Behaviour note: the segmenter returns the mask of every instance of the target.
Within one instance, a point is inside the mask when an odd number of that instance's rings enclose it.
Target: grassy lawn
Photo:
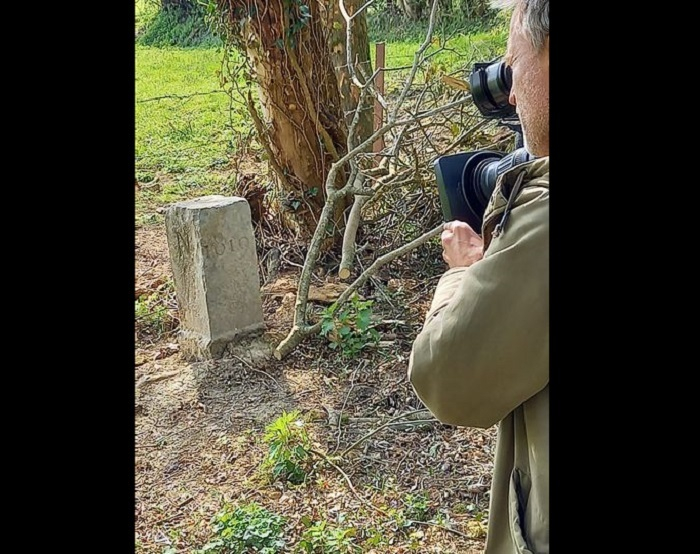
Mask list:
[[[203,170],[219,164],[224,164],[232,153],[230,149],[233,133],[230,125],[228,96],[220,90],[217,72],[220,68],[220,54],[215,50],[194,49],[190,50],[165,49],[138,47],[136,55],[136,166],[144,180],[148,180],[148,174],[160,170],[170,173],[181,173],[192,169]],[[243,131],[246,124],[241,118],[234,118],[234,125]]]

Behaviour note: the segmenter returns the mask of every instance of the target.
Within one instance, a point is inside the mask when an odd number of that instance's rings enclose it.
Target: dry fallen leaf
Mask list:
[[[470,89],[469,83],[461,79],[456,78],[448,75],[443,75],[441,78],[442,82],[449,87],[458,90],[467,91],[471,90]]]
[[[171,356],[179,351],[179,345],[175,343],[168,343],[166,346],[161,348],[155,355],[153,359],[158,360]]]

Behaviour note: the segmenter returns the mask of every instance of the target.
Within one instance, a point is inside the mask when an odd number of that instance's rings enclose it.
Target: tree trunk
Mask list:
[[[329,46],[331,54],[331,61],[334,67],[341,101],[341,105],[345,118],[346,126],[349,127],[360,96],[360,90],[352,82],[351,72],[347,64],[346,22],[340,10],[339,3],[334,1],[331,12],[332,18],[328,25],[331,30]],[[356,73],[360,81],[364,83],[360,70],[369,78],[372,72],[367,24],[365,16],[365,10],[353,19],[351,28],[352,32],[351,43],[352,55]],[[357,126],[354,138],[354,145],[359,144],[373,133],[373,115],[374,111],[372,103],[367,103],[364,107]],[[367,0],[346,0],[345,6],[347,12],[351,17]]]
[[[426,0],[400,0],[403,11],[408,18],[414,21],[419,21],[422,17],[425,6]]]
[[[245,51],[253,69],[263,113],[264,135],[261,140],[267,143],[273,159],[271,163],[276,169],[278,187],[282,194],[282,217],[306,239],[312,236],[326,199],[325,180],[332,163],[346,153],[346,129],[335,72],[328,51],[329,31],[323,22],[329,21],[329,15],[320,2],[303,3],[292,0],[217,0],[219,7],[226,13],[229,32],[238,37],[238,43]],[[333,218],[335,225],[331,241],[325,241],[324,250],[342,239],[344,202],[339,202]],[[336,184],[338,188],[345,184],[346,172],[341,170]]]

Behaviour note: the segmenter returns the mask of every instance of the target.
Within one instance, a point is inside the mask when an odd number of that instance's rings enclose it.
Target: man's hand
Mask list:
[[[455,220],[444,224],[444,229],[441,236],[443,248],[443,258],[451,269],[457,267],[468,267],[483,257],[483,240],[469,225],[463,222]]]

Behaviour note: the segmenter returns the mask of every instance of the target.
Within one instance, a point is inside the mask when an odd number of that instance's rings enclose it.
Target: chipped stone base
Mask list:
[[[182,357],[187,361],[202,361],[222,358],[236,345],[245,339],[255,337],[262,334],[265,329],[264,323],[258,323],[225,336],[214,339],[195,332],[184,330],[179,333],[178,340]]]

